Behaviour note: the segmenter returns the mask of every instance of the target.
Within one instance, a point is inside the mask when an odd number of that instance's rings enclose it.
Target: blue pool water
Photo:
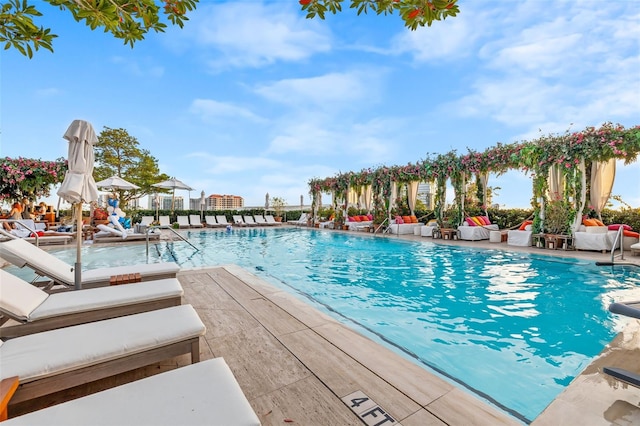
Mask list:
[[[304,296],[318,307],[422,365],[427,366],[494,403],[526,422],[534,419],[603,348],[616,334],[618,327],[606,308],[613,299],[619,300],[640,285],[640,273],[627,267],[597,267],[592,262],[500,250],[479,250],[471,248],[331,232],[294,229],[249,229],[232,231],[188,231],[189,241],[201,248],[198,252],[183,242],[155,244],[151,246],[149,262],[174,261],[186,268],[234,263],[244,267],[272,284]],[[82,248],[83,269],[146,262],[144,245],[110,247],[95,245]],[[71,264],[75,261],[75,250],[52,250],[54,254]]]

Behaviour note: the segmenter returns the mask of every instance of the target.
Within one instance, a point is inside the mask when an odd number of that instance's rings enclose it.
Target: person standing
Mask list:
[[[33,216],[30,211],[30,203],[29,201],[26,197],[22,199],[22,209],[21,218],[24,219],[33,219]]]

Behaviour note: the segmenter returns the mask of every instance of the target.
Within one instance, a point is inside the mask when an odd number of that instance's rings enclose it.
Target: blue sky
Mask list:
[[[150,34],[132,49],[109,35],[89,28],[44,2],[39,5],[44,14],[39,24],[53,27],[55,53],[40,50],[31,61],[13,50],[2,52],[1,155],[53,159],[67,156],[67,143],[61,136],[73,119],[90,120],[98,133],[105,127],[124,128],[158,159],[161,171],[178,178],[195,188],[194,199],[204,190],[206,194],[233,194],[243,196],[247,205],[263,206],[265,194],[284,197],[290,205],[298,205],[301,194],[309,204],[307,180],[380,165],[402,165],[423,159],[430,153],[477,150],[568,130],[579,130],[609,121],[629,127],[640,124],[640,1],[613,2],[538,0],[460,0],[461,15],[413,32],[406,29],[398,16],[357,15],[350,9],[324,20],[306,20],[296,1],[202,1],[183,29],[171,28],[166,33]],[[516,171],[490,178],[489,185],[500,187],[494,202],[506,207],[528,207],[531,196],[531,177]],[[619,167],[613,192],[635,207],[640,206],[640,163]]]

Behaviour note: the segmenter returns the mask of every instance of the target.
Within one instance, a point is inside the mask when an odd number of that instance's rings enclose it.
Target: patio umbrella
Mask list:
[[[265,196],[265,215],[268,210],[269,210],[270,198],[268,191]]]
[[[109,189],[132,190],[139,189],[140,187],[132,183],[131,183],[116,175],[115,175],[108,178],[98,182],[96,184],[97,187],[105,189]]]
[[[74,286],[76,290],[81,289],[81,262],[82,220],[82,203],[90,203],[98,200],[98,189],[93,177],[94,157],[94,145],[98,140],[92,125],[88,122],[81,120],[74,120],[62,137],[69,141],[68,158],[68,170],[57,194],[67,202],[74,204],[76,213],[77,229],[77,251],[76,262],[74,266]]]
[[[175,199],[175,190],[177,189],[186,190],[190,191],[195,190],[181,181],[175,178],[171,178],[169,179],[153,185],[152,186],[165,189],[172,189],[172,204],[171,209],[173,214],[174,209]]]

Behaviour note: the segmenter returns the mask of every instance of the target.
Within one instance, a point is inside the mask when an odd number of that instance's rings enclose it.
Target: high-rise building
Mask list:
[[[213,194],[206,198],[205,199],[205,210],[231,210],[240,208],[244,207],[244,200],[241,196],[231,195],[227,195]],[[200,199],[198,199],[199,204]]]
[[[434,205],[435,189],[431,183],[421,182],[418,187],[418,199],[424,204],[426,208],[430,210],[434,209]]]

